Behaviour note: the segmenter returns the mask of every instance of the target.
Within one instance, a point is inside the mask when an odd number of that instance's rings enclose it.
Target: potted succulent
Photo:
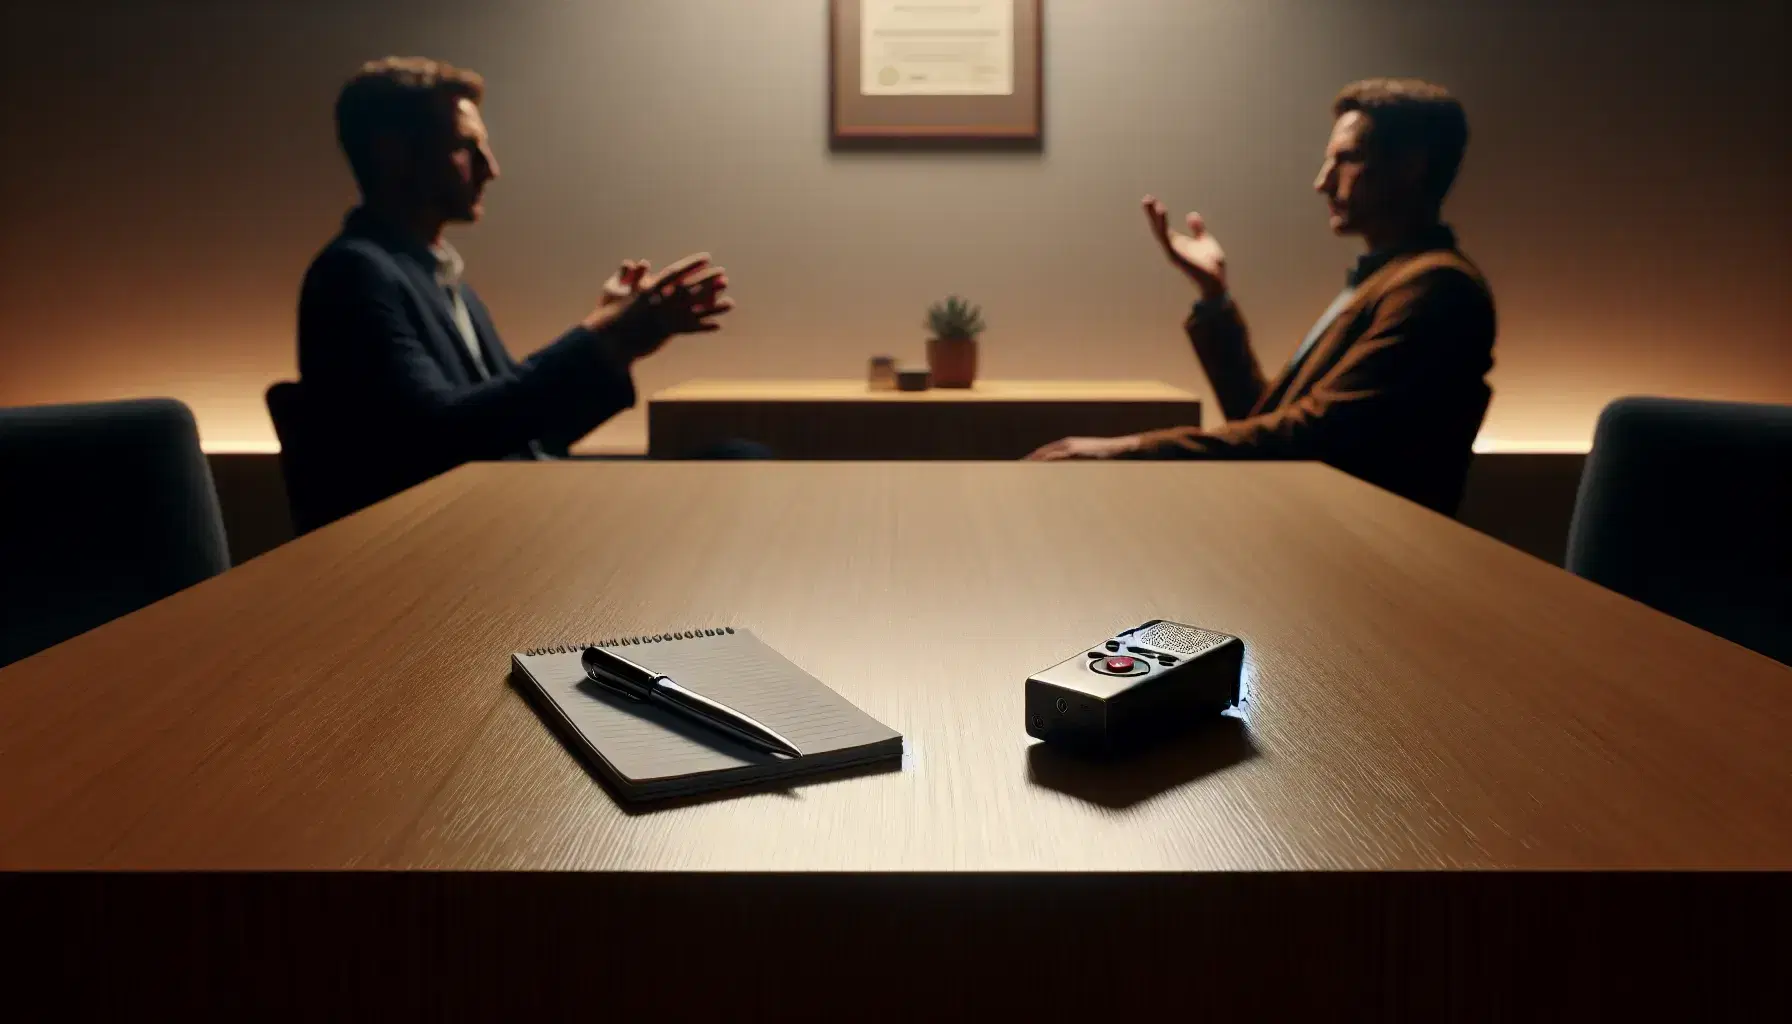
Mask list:
[[[954,295],[932,306],[928,311],[926,325],[931,333],[925,347],[932,386],[938,388],[970,388],[976,378],[978,359],[978,338],[985,328],[980,308]]]

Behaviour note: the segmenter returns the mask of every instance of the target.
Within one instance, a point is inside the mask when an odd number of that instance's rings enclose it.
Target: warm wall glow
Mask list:
[[[1588,444],[1576,441],[1547,441],[1527,442],[1480,438],[1475,443],[1474,450],[1479,453],[1512,454],[1584,454],[1590,449]],[[235,440],[226,438],[217,440],[204,440],[203,447],[208,454],[277,454],[280,449],[278,442],[258,440]],[[646,446],[644,438],[638,445],[613,445],[618,450],[634,447],[644,451]]]
[[[202,449],[206,454],[221,455],[274,455],[280,452],[279,442],[236,440],[207,440],[202,440]]]
[[[1569,440],[1539,441],[1510,441],[1484,437],[1479,437],[1474,444],[1474,451],[1478,453],[1505,454],[1587,454],[1590,449],[1590,442]]]

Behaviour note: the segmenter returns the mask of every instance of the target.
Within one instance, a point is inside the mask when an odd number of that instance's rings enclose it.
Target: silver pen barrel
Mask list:
[[[742,739],[751,745],[793,757],[801,756],[801,752],[793,743],[771,728],[728,706],[683,687],[664,675],[657,677],[651,689],[655,697]]]

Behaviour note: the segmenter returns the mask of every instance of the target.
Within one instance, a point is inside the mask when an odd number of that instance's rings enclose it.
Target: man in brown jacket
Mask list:
[[[1063,438],[1032,453],[1031,459],[1190,458],[1318,460],[1436,510],[1453,515],[1460,499],[1475,439],[1492,393],[1484,378],[1491,368],[1496,319],[1488,286],[1476,267],[1457,250],[1454,235],[1440,220],[1441,206],[1460,165],[1469,132],[1462,106],[1441,87],[1414,80],[1369,80],[1346,87],[1333,104],[1336,119],[1315,189],[1327,199],[1334,233],[1361,236],[1368,250],[1350,271],[1345,289],[1319,319],[1277,378],[1267,380],[1251,348],[1246,322],[1228,295],[1224,252],[1198,214],[1188,214],[1188,234],[1170,230],[1164,205],[1149,195],[1143,202],[1153,232],[1171,261],[1201,292],[1185,327],[1228,422],[1212,429],[1177,427],[1120,438]]]

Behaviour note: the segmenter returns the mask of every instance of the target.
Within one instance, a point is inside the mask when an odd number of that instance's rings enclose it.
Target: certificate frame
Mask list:
[[[870,96],[861,93],[861,0],[829,0],[829,139],[831,148],[895,148],[946,147],[1040,148],[1043,143],[1043,0],[1014,0],[1013,93],[1000,95]]]

